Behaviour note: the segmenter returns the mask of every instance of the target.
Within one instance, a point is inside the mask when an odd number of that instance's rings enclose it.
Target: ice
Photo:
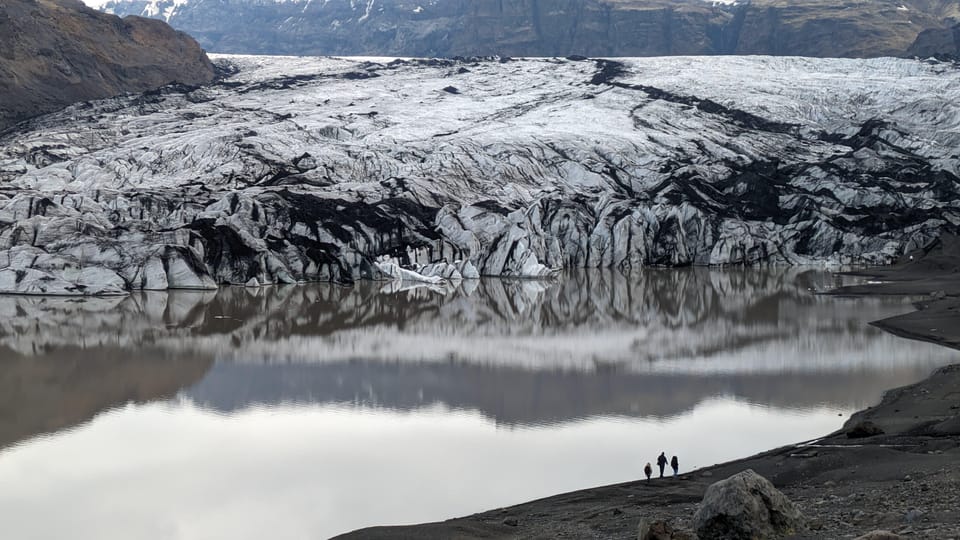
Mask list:
[[[62,281],[56,293],[91,294],[121,289],[212,288],[222,284],[266,284],[367,279],[471,279],[483,275],[542,278],[568,267],[838,263],[883,264],[959,225],[960,70],[950,63],[887,58],[867,60],[748,57],[689,57],[572,61],[560,59],[444,60],[214,56],[235,74],[203,88],[172,86],[161,91],[80,104],[24,124],[0,137],[0,261],[24,247],[80,268],[103,270],[101,287],[80,287],[74,276],[47,270],[39,257],[8,266],[0,291],[17,292],[16,270],[36,270],[32,288],[40,291],[40,274]]]

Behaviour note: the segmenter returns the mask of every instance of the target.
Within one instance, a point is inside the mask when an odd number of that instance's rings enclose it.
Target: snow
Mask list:
[[[159,18],[168,22],[176,15],[179,8],[188,4],[192,0],[81,0],[91,7],[113,13],[119,5],[136,3],[138,7],[142,5],[139,15],[146,17]]]

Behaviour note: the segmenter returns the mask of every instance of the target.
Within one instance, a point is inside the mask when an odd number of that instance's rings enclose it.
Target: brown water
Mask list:
[[[865,323],[911,309],[901,298],[837,299],[812,294],[836,286],[838,278],[826,271],[800,269],[728,270],[650,270],[632,275],[598,271],[573,273],[553,282],[486,280],[444,288],[406,287],[398,284],[308,285],[251,290],[233,287],[214,293],[139,293],[126,298],[94,299],[0,297],[0,523],[9,538],[321,538],[363,526],[438,520],[579,488],[633,479],[661,451],[679,455],[683,469],[712,464],[831,432],[852,412],[878,400],[883,390],[922,379],[936,366],[957,361],[956,352],[887,335]]]

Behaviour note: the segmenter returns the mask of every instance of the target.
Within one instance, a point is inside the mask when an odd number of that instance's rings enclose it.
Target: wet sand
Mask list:
[[[714,482],[750,468],[766,477],[802,508],[810,528],[793,538],[852,538],[880,528],[914,538],[960,538],[960,435],[960,364],[940,368],[924,381],[886,392],[880,404],[854,414],[841,429],[822,438],[779,448],[740,460],[682,474],[676,478],[641,480],[578,491],[442,522],[409,526],[367,528],[337,537],[344,539],[602,538],[609,539],[636,538],[639,519],[666,519],[676,527],[692,529],[691,520],[706,488]],[[872,323],[881,328],[908,338],[960,348],[960,260],[960,240],[946,238],[923,251],[910,254],[899,265],[856,273],[876,279],[880,283],[842,288],[830,293],[838,295],[898,294],[918,296],[917,311]],[[885,432],[867,438],[849,438],[846,431],[867,419]]]

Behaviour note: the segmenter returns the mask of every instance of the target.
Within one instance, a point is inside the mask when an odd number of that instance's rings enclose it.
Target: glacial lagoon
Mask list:
[[[910,310],[909,300],[900,298],[837,298],[814,294],[838,286],[842,278],[821,268],[725,269],[696,268],[634,272],[579,271],[546,281],[487,279],[443,287],[390,283],[360,283],[352,287],[323,284],[200,292],[141,292],[117,298],[0,297],[0,523],[9,538],[322,538],[366,526],[440,520],[581,488],[636,479],[661,451],[678,455],[684,471],[833,432],[852,413],[877,401],[884,390],[923,379],[935,367],[957,361],[957,352],[885,334],[866,323]]]

